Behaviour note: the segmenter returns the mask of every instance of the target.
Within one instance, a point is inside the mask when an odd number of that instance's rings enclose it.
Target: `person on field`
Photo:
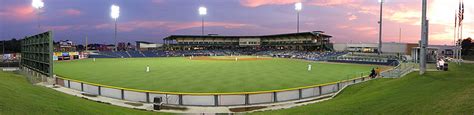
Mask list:
[[[311,71],[312,70],[312,66],[313,65],[309,64],[307,69],[309,70],[307,71]]]
[[[381,74],[381,69],[378,67],[376,67],[375,70],[375,77],[381,77],[380,72]]]
[[[436,66],[437,70],[441,70],[441,67],[440,60],[439,58],[436,62]]]
[[[148,64],[146,67],[146,72],[149,72],[150,70],[150,68]]]
[[[374,78],[375,78],[376,74],[375,70],[376,69],[372,68],[371,72],[369,76],[369,77]]]
[[[439,59],[439,66],[440,70],[444,70],[444,60],[443,59]]]

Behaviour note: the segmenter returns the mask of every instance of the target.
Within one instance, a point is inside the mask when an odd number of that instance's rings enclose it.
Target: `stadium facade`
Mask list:
[[[226,49],[237,49],[266,50],[291,50],[314,51],[332,51],[333,49],[330,40],[332,36],[325,34],[321,31],[315,31],[311,32],[292,33],[282,34],[269,35],[255,36],[235,36],[207,35],[172,35],[168,37],[164,38],[164,48],[167,50],[203,50]]]

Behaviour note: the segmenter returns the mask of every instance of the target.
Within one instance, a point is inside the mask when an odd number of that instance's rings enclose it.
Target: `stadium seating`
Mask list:
[[[143,55],[146,57],[159,57],[157,53],[152,51],[142,51]]]
[[[148,51],[115,51],[117,52],[111,51],[102,51],[97,54],[88,56],[91,58],[125,58],[148,57],[170,57],[193,56],[215,56],[238,55],[265,55],[274,57],[285,58],[292,58],[309,60],[314,61],[326,61],[331,58],[332,59],[339,56],[346,55],[346,52],[329,52],[307,51],[285,50],[265,50],[261,51],[253,50],[185,50],[172,51],[164,50],[150,50]]]
[[[139,51],[127,51],[131,58],[132,57],[144,57],[146,56]]]

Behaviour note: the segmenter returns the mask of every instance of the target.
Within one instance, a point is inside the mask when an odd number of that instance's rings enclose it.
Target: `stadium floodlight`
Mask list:
[[[295,10],[297,11],[301,11],[302,9],[302,3],[300,2],[296,3],[295,4]]]
[[[301,2],[297,2],[299,3],[295,3],[295,9],[297,12],[297,33],[299,33],[299,16],[301,9],[302,11],[302,7],[303,7]]]
[[[117,45],[118,47],[117,40],[117,20],[120,14],[120,7],[114,4],[111,6],[111,18],[113,18],[115,22],[114,41],[115,49],[113,50],[117,51]]]
[[[385,0],[379,0],[380,4],[380,15],[379,19],[380,17],[378,24],[379,22],[379,41],[378,48],[377,52],[379,56],[382,52],[382,32],[383,18],[382,19],[383,15],[383,2],[384,4]]]
[[[40,9],[44,7],[44,2],[41,0],[32,0],[32,6],[37,9]]]
[[[111,6],[111,18],[116,19],[119,17],[120,13],[120,7],[114,4],[114,5]]]
[[[203,6],[201,6],[201,8],[200,6],[198,10],[200,17],[201,15],[201,19],[203,20],[201,20],[202,24],[202,34],[204,37],[204,16],[207,15],[207,8]]]
[[[204,16],[202,15],[207,15],[207,8],[202,6],[203,7],[199,7],[198,11],[199,9],[199,15]]]
[[[44,2],[41,0],[32,0],[32,7],[36,9],[37,11],[37,15],[38,27],[41,32],[40,21],[40,12],[41,8],[45,7],[44,6]]]

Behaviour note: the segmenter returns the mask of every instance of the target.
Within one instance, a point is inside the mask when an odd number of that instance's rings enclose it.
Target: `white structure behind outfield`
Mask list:
[[[333,47],[335,51],[344,52],[356,52],[375,53],[378,49],[378,44],[376,43],[335,43]],[[391,42],[393,43],[383,43],[382,52],[382,53],[387,54],[395,54],[412,55],[412,49],[418,47],[418,44],[410,43],[397,43]],[[453,46],[443,45],[430,45],[429,47],[437,50],[438,55],[443,56],[452,56],[454,47]]]
[[[154,43],[142,41],[136,41],[136,44],[137,50],[145,50],[158,49],[162,47],[164,45],[162,44]]]
[[[359,52],[377,52],[378,50],[378,44],[376,43],[338,43],[334,44],[334,50],[336,51],[340,51]],[[406,54],[410,54],[407,52],[407,48],[409,48],[408,44],[404,43],[383,43],[382,51],[383,53],[396,54],[401,53]],[[409,49],[408,51],[410,51]]]

